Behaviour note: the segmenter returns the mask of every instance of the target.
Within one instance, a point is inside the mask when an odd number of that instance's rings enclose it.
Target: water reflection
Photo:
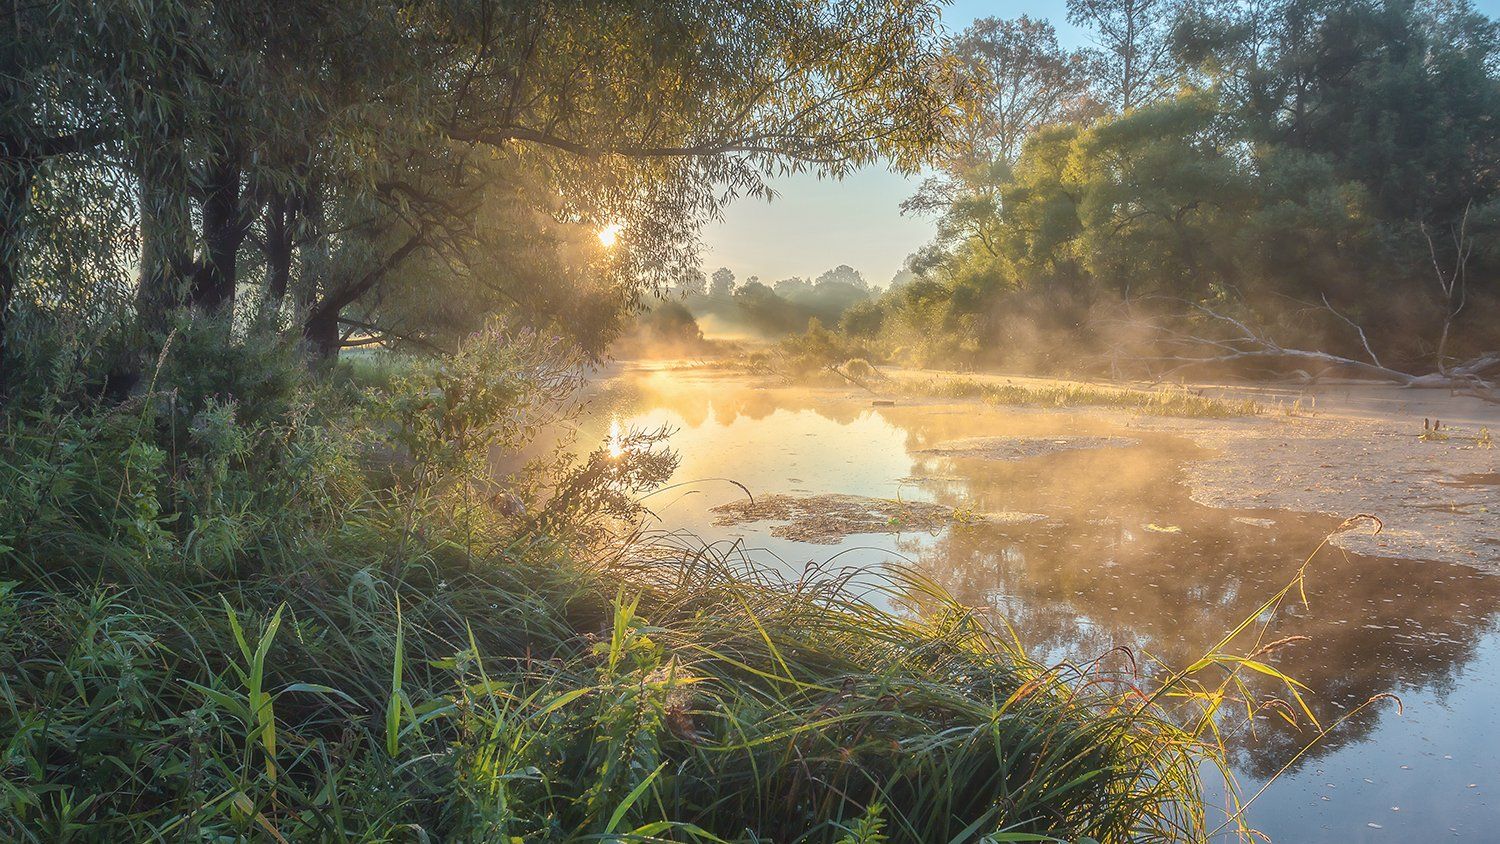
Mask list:
[[[1089,659],[1123,644],[1178,666],[1190,661],[1290,580],[1339,516],[1211,509],[1194,503],[1179,479],[1183,465],[1201,455],[1188,442],[1088,413],[1000,410],[963,404],[871,408],[867,398],[830,391],[788,390],[723,376],[648,373],[617,380],[601,398],[600,425],[614,412],[638,426],[673,425],[683,461],[677,480],[730,476],[759,493],[842,493],[927,499],[960,509],[1043,514],[1041,521],[1002,525],[982,523],[933,535],[853,537],[839,546],[806,546],[768,536],[768,524],[717,528],[708,509],[740,493],[707,486],[677,499],[661,513],[665,524],[767,550],[793,567],[834,556],[869,564],[906,558],[968,605],[989,608],[1012,623],[1038,655]],[[1256,826],[1288,841],[1421,840],[1464,833],[1483,839],[1500,821],[1485,792],[1497,773],[1493,673],[1500,665],[1493,620],[1500,605],[1500,580],[1459,566],[1358,556],[1324,548],[1307,568],[1308,607],[1289,601],[1274,620],[1275,636],[1306,635],[1311,640],[1275,653],[1276,666],[1316,690],[1309,702],[1325,723],[1378,693],[1395,692],[1408,700],[1405,718],[1388,707],[1372,707],[1347,720],[1268,792],[1251,816]],[[994,435],[1037,437],[1092,435],[1130,437],[1134,447],[1066,451],[1012,462],[923,453],[940,442]],[[1234,740],[1235,763],[1249,786],[1284,766],[1309,736],[1268,718]]]

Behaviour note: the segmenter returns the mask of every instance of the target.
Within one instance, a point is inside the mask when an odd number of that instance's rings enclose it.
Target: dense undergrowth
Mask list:
[[[1180,674],[1153,691],[1139,675],[1041,666],[914,574],[891,574],[883,587],[891,606],[923,606],[923,613],[888,613],[850,595],[837,576],[785,583],[691,543],[629,531],[638,492],[663,482],[675,463],[653,434],[637,434],[579,459],[553,455],[497,480],[492,458],[526,447],[577,387],[577,362],[545,339],[505,331],[478,338],[456,357],[393,367],[371,362],[310,375],[280,343],[184,323],[169,341],[149,379],[122,399],[100,394],[91,357],[37,369],[4,410],[0,460],[0,839],[33,842],[157,840],[390,841],[1102,841],[1198,839],[1211,824],[1200,796],[1199,766],[1219,759],[1209,731],[1177,728],[1160,702],[1195,695]]]

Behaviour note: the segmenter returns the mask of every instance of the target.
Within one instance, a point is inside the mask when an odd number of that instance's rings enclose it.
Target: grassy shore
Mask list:
[[[1120,386],[1067,381],[1044,384],[1032,384],[985,380],[964,376],[905,376],[892,379],[892,388],[900,394],[944,398],[976,398],[992,404],[1013,406],[1066,407],[1092,406],[1120,409],[1150,415],[1196,418],[1226,418],[1257,415],[1263,409],[1250,399],[1229,399],[1209,396],[1185,387],[1167,386],[1149,390]]]
[[[1142,677],[1035,664],[1016,645],[913,573],[890,572],[883,603],[923,610],[896,615],[850,595],[838,577],[787,583],[683,541],[642,538],[626,529],[633,492],[658,482],[672,460],[644,436],[500,489],[486,474],[485,456],[527,442],[529,409],[567,393],[569,365],[513,343],[435,364],[321,379],[276,364],[276,351],[237,350],[202,390],[204,353],[164,361],[151,388],[118,404],[86,400],[45,384],[27,409],[6,412],[0,446],[0,838],[32,842],[152,840],[393,841],[1181,841],[1199,839],[1211,823],[1201,802],[1200,766],[1223,762],[1209,730],[1184,730],[1162,703],[1193,686],[1181,675],[1144,689]]]

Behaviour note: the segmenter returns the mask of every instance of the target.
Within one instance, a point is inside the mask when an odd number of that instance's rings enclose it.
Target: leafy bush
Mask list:
[[[692,312],[682,302],[669,300],[660,302],[638,316],[635,326],[613,345],[614,353],[620,357],[637,358],[682,357],[700,355],[713,349],[713,345],[706,340]]]
[[[834,370],[838,365],[849,359],[868,357],[869,353],[866,347],[824,327],[818,319],[811,319],[804,334],[791,336],[778,343],[774,350],[775,366],[784,374],[794,377],[802,377],[822,371]]]

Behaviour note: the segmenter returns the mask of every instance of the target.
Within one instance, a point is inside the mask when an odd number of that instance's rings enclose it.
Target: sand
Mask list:
[[[1446,440],[1421,439],[1421,420],[1365,416],[1320,415],[1306,418],[1262,419],[1250,424],[1214,426],[1187,435],[1213,450],[1213,456],[1187,465],[1184,478],[1195,501],[1214,507],[1275,509],[1326,513],[1342,517],[1369,513],[1385,525],[1379,534],[1368,528],[1338,533],[1334,545],[1365,554],[1462,563],[1500,574],[1500,485],[1484,482],[1500,463],[1500,451],[1479,444],[1479,428],[1454,428]]]

